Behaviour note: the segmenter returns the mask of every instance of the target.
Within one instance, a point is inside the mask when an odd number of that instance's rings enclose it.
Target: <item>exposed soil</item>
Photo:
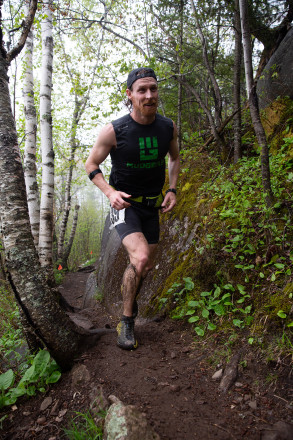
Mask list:
[[[220,356],[220,345],[216,338],[204,343],[194,339],[191,329],[185,324],[167,319],[147,321],[137,317],[136,334],[140,345],[136,351],[123,351],[116,346],[116,333],[103,336],[95,347],[83,354],[76,361],[76,365],[84,365],[90,374],[76,386],[72,382],[72,372],[65,373],[59,382],[48,389],[47,393],[25,400],[19,401],[14,407],[0,413],[0,418],[6,415],[0,434],[1,440],[31,439],[54,440],[67,438],[63,431],[77,411],[84,412],[89,408],[91,399],[91,390],[101,385],[105,396],[113,394],[125,403],[134,405],[146,414],[148,421],[163,440],[179,440],[205,439],[218,440],[239,439],[255,440],[263,438],[274,423],[278,421],[292,422],[292,377],[290,373],[290,366],[285,363],[267,363],[257,351],[247,351],[242,353],[237,381],[226,394],[218,392],[219,382],[211,379],[213,375],[226,360],[224,353]],[[81,306],[88,273],[78,272],[74,274],[68,274],[60,290],[69,303],[77,307]],[[95,326],[102,327],[108,324],[114,328],[116,324],[102,307],[98,309],[84,311],[84,315],[90,318]],[[233,352],[239,349],[233,345]]]

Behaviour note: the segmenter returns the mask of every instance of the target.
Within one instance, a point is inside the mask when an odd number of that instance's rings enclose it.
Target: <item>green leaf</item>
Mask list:
[[[279,310],[277,313],[277,314],[280,318],[284,319],[288,316],[287,315],[283,310]]]
[[[219,316],[220,316],[224,315],[225,311],[224,307],[220,304],[219,304],[215,306],[214,309],[215,313]]]
[[[195,289],[194,288],[194,283],[190,277],[185,277],[187,278],[183,278],[183,279],[185,283],[185,288],[190,291],[191,290]]]
[[[220,287],[218,286],[217,286],[214,292],[214,298],[216,298],[220,295],[221,291]]]
[[[241,324],[244,322],[238,319],[234,319],[233,322],[233,324],[237,327],[241,328]]]
[[[265,276],[261,271],[259,274],[260,278],[264,278]]]
[[[285,265],[281,263],[275,263],[274,266],[278,269],[284,269],[285,267]]]
[[[196,312],[195,311],[194,309],[191,309],[187,311],[186,314],[187,315],[192,315]]]
[[[0,390],[4,391],[5,390],[12,386],[14,379],[14,374],[12,370],[13,369],[10,369],[4,373],[0,375]]]
[[[200,305],[201,304],[197,301],[189,301],[188,304],[189,307],[199,307]]]
[[[190,317],[188,320],[189,323],[193,323],[198,321],[199,320],[199,316],[192,316],[194,317]]]
[[[241,294],[245,294],[245,286],[241,285],[242,284],[237,284],[237,287],[239,291]]]
[[[200,327],[195,327],[195,332],[200,336],[204,336],[204,332],[205,333],[203,329]]]
[[[271,277],[271,281],[275,281],[276,280],[276,276],[274,272]]]
[[[37,373],[42,374],[46,370],[47,366],[50,361],[50,356],[49,352],[45,350],[41,350],[36,356],[34,359],[33,364],[35,367],[36,374]]]
[[[200,295],[204,297],[209,296],[211,295],[211,291],[209,292],[201,292],[201,294]]]
[[[202,311],[202,315],[204,318],[208,318],[209,314],[209,311],[207,309],[203,309]]]
[[[217,328],[216,325],[211,322],[209,322],[208,325],[208,329],[211,330],[215,330]]]
[[[291,322],[286,326],[289,327],[293,327],[293,322]]]
[[[33,379],[35,372],[35,367],[33,364],[24,374],[18,385],[24,384],[29,382]]]
[[[59,380],[61,376],[61,372],[59,371],[54,371],[51,375],[46,381],[47,384],[54,383],[55,383]]]

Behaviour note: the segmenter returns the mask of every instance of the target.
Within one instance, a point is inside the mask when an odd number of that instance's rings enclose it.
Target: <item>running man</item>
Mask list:
[[[130,113],[106,125],[101,131],[94,145],[86,162],[85,167],[90,179],[108,198],[111,206],[110,211],[111,223],[118,233],[129,257],[129,263],[124,273],[122,282],[123,312],[122,318],[117,327],[118,335],[117,343],[120,348],[130,350],[137,348],[138,344],[134,332],[134,320],[138,312],[136,297],[147,274],[153,266],[154,255],[159,241],[159,210],[163,213],[171,212],[176,203],[176,187],[179,171],[179,153],[177,141],[177,129],[172,120],[157,113],[158,103],[158,85],[156,75],[151,68],[141,67],[130,72],[127,81],[127,95],[130,108]],[[106,182],[99,166],[110,154],[112,165],[109,182]],[[165,181],[165,155],[168,155],[169,188],[163,197],[162,190]]]

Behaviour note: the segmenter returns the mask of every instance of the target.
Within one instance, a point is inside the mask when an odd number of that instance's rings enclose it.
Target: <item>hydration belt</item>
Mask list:
[[[157,196],[153,196],[151,197],[145,196],[131,197],[128,199],[125,200],[130,200],[136,202],[141,203],[147,207],[160,208],[164,198],[162,193]]]

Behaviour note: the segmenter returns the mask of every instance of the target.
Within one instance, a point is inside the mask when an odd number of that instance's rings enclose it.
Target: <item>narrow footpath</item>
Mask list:
[[[219,381],[212,378],[214,373],[225,367],[228,354],[236,352],[241,348],[228,343],[221,346],[217,344],[217,335],[213,335],[208,341],[196,340],[190,327],[180,321],[172,321],[168,319],[160,319],[149,321],[137,317],[136,332],[140,347],[135,351],[123,351],[116,346],[116,334],[112,333],[101,337],[97,345],[78,358],[72,371],[64,374],[59,382],[48,389],[47,393],[17,403],[14,408],[4,412],[7,416],[0,431],[0,440],[34,439],[49,440],[66,439],[63,429],[68,423],[75,411],[86,412],[97,389],[105,396],[114,395],[127,405],[135,405],[137,409],[146,414],[147,420],[162,440],[237,440],[267,440],[288,439],[282,430],[290,428],[288,423],[292,422],[292,378],[286,365],[271,365],[256,351],[242,352],[235,384],[225,393],[219,392]],[[81,307],[86,284],[89,273],[85,272],[69,273],[59,291],[73,307]],[[94,309],[86,309],[80,314],[92,322],[95,327],[109,326],[115,328],[116,324],[102,306]],[[81,375],[77,381],[75,371]]]

